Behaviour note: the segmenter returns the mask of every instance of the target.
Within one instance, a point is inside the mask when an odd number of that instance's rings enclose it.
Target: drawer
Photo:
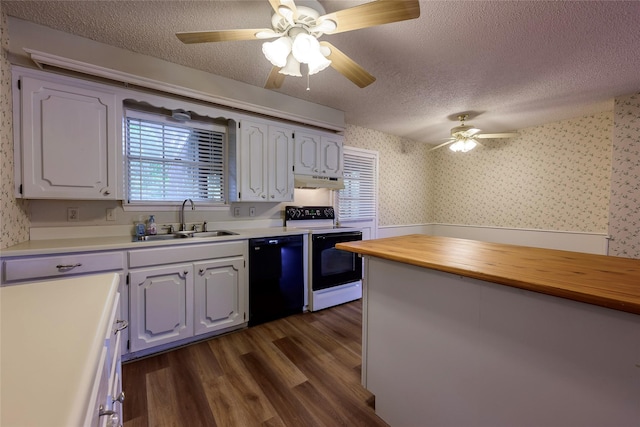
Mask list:
[[[173,264],[183,262],[190,262],[199,260],[220,258],[243,255],[245,253],[247,245],[247,240],[225,242],[210,244],[197,244],[180,246],[179,248],[175,246],[149,249],[133,250],[129,251],[129,268],[159,265]]]
[[[69,254],[50,256],[43,256],[3,260],[3,282],[8,282],[30,280],[42,278],[50,278],[61,277],[79,274],[83,274],[117,270],[121,270],[125,268],[125,261],[124,252],[108,252],[104,253]]]

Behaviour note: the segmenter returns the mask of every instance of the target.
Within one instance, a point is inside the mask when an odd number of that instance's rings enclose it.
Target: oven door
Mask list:
[[[339,232],[320,234],[312,234],[312,290],[315,291],[357,281],[362,279],[362,260],[354,253],[335,249],[336,243],[362,240],[362,233],[358,231],[354,232]]]

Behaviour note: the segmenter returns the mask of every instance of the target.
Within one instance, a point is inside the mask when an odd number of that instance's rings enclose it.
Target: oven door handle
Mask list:
[[[360,232],[345,232],[343,233],[331,233],[318,235],[314,235],[313,238],[316,240],[325,240],[329,238],[333,238],[340,239],[356,237],[360,239],[362,238],[362,233]]]

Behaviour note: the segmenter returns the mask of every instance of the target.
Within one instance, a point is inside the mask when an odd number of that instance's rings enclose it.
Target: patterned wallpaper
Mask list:
[[[447,149],[434,151],[435,182],[432,202],[435,207],[434,222],[440,223],[586,232],[607,232],[611,162],[611,134],[613,122],[613,112],[604,112],[597,115],[558,122],[520,130],[518,138],[483,140],[483,146],[467,153],[455,153]]]
[[[0,213],[0,249],[29,239],[29,221],[27,211],[27,202],[15,199],[14,194],[13,140],[12,123],[12,104],[11,77],[9,63],[6,57],[6,51],[9,42],[6,15],[0,8],[0,39],[2,50],[0,57],[0,202],[2,206]]]
[[[613,239],[610,243],[610,255],[640,259],[640,93],[615,99],[614,112],[615,123],[614,127],[610,214],[609,232]]]
[[[395,225],[424,224],[430,222],[431,213],[429,199],[430,194],[429,190],[432,186],[431,170],[426,162],[428,146],[409,140],[365,128],[349,125],[345,131],[344,144],[348,146],[372,150],[379,152],[379,213],[378,226]]]

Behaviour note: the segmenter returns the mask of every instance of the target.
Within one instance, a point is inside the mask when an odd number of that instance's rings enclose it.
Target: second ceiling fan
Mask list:
[[[470,124],[465,124],[465,122],[468,118],[468,114],[462,114],[457,116],[461,124],[451,129],[451,137],[448,141],[434,147],[429,151],[432,151],[449,145],[451,150],[455,152],[466,152],[472,150],[478,144],[477,139],[511,138],[519,134],[515,132],[503,133],[481,133],[481,130]]]
[[[324,34],[335,34],[390,23],[418,18],[420,14],[419,0],[379,0],[327,14],[318,1],[300,0],[305,6],[297,6],[294,0],[268,0],[274,11],[271,21],[271,28],[220,30],[188,32],[180,32],[175,35],[185,44],[245,40],[276,39],[273,41],[264,43],[262,49],[265,57],[274,65],[264,87],[271,89],[281,87],[286,75],[302,77],[300,67],[301,63],[307,65],[307,75],[312,75],[330,66],[363,89],[376,79],[362,67],[330,43],[317,40]]]

